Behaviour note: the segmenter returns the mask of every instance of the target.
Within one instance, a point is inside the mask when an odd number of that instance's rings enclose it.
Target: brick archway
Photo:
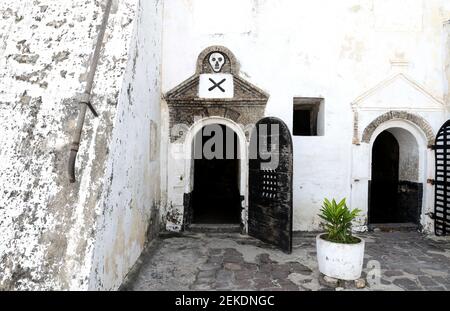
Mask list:
[[[431,127],[425,119],[417,115],[409,113],[405,111],[390,111],[378,117],[374,120],[364,129],[362,137],[362,142],[366,143],[370,143],[372,137],[376,129],[382,124],[388,121],[397,119],[402,120],[408,121],[414,124],[421,129],[426,137],[428,146],[432,146],[435,140],[435,136]]]

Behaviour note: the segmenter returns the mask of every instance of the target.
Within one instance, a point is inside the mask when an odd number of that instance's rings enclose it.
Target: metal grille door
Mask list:
[[[435,225],[435,234],[439,236],[443,236],[450,233],[450,120],[447,120],[437,134],[434,148],[435,150],[435,211],[434,215]]]

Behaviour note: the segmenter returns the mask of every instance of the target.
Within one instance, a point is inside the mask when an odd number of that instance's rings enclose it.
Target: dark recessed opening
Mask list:
[[[369,209],[369,220],[370,224],[408,224],[417,225],[419,221],[422,197],[422,184],[406,180],[402,180],[400,167],[405,164],[405,157],[413,158],[413,153],[405,154],[409,149],[401,148],[400,143],[394,135],[388,131],[383,131],[376,139],[373,145],[372,154],[372,178],[370,182]],[[415,164],[407,163],[408,167]]]
[[[207,126],[200,131],[195,138],[194,143],[195,156],[194,163],[194,184],[192,204],[193,214],[193,223],[198,224],[240,224],[241,204],[239,186],[239,169],[238,148],[239,148],[237,135],[230,129],[223,125],[213,125],[216,129],[220,129],[223,134],[219,140],[213,137],[217,133],[211,132],[212,135],[208,135]],[[216,155],[212,160],[210,155],[206,155],[204,150],[213,150]],[[216,143],[211,145],[210,138]]]
[[[399,145],[395,137],[390,133],[385,131],[378,136],[373,145],[372,160],[372,171],[370,213],[369,215],[371,223],[397,223],[402,221],[398,216],[397,191],[399,180]]]
[[[323,98],[294,98],[293,115],[293,136],[320,136],[324,134]]]
[[[312,136],[314,135],[312,130],[311,121],[311,111],[309,110],[294,110],[294,125],[293,129],[294,135],[305,136]]]

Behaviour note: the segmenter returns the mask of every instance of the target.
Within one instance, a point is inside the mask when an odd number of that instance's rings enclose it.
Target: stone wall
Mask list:
[[[157,40],[136,33],[135,16],[139,5],[137,0],[114,0],[105,38],[105,42],[95,80],[92,101],[100,116],[96,118],[88,111],[77,161],[77,184],[68,184],[67,164],[71,135],[75,127],[79,107],[74,99],[76,94],[83,91],[89,65],[106,1],[88,0],[57,1],[31,0],[17,1],[7,0],[0,2],[0,122],[0,289],[77,289],[117,287],[143,243],[144,224],[137,229],[125,221],[126,231],[134,234],[131,244],[119,245],[113,250],[99,249],[96,239],[104,240],[104,233],[117,222],[114,208],[108,199],[118,187],[105,189],[118,174],[124,174],[130,162],[121,158],[120,148],[128,148],[120,134],[112,131],[116,124],[123,130],[123,124],[130,124],[138,114],[139,119],[129,133],[135,137],[138,131],[149,131],[151,118],[158,124],[159,97],[157,80],[159,72],[158,48],[139,55],[136,51],[142,45],[159,44]],[[157,187],[146,189],[144,195],[142,184],[134,190],[137,196],[133,202],[126,196],[116,203],[120,209],[130,209],[142,197],[149,199],[147,215],[151,213],[149,207],[158,203]],[[121,262],[117,258],[127,254],[117,273],[100,271],[98,277],[92,278],[93,265],[98,266],[100,254],[111,254],[110,261]],[[132,151],[144,162],[151,142],[144,142]],[[157,164],[148,164],[148,170],[142,169],[144,176],[158,172]],[[161,1],[145,1],[145,5],[160,10]],[[141,66],[148,52],[151,56],[148,65]],[[150,76],[138,83],[136,77]],[[147,105],[144,114],[136,110],[143,107]],[[102,243],[106,248],[118,244]],[[151,26],[158,25],[158,20],[149,22]],[[132,95],[134,104],[127,99]]]
[[[130,58],[123,83],[109,151],[110,155],[106,171],[107,183],[99,203],[99,221],[90,278],[90,289],[117,289],[126,275],[141,253],[146,242],[152,240],[160,230],[160,159],[159,155],[160,103],[161,96],[160,85],[162,19],[163,1],[146,1],[140,1],[130,52]]]

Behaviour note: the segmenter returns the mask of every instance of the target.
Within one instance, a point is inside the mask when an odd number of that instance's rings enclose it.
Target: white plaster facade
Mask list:
[[[447,33],[444,25],[450,16],[449,2],[413,0],[391,1],[380,0],[342,1],[261,1],[251,0],[222,2],[197,0],[185,1],[167,0],[165,4],[163,46],[163,92],[167,92],[191,75],[195,70],[197,55],[205,48],[212,45],[223,45],[232,50],[239,62],[242,77],[260,87],[270,95],[265,114],[281,118],[292,129],[292,106],[294,97],[324,97],[324,135],[312,137],[294,136],[294,230],[319,230],[320,220],[317,215],[324,197],[347,198],[352,208],[361,208],[365,214],[360,220],[360,229],[365,230],[368,199],[368,182],[370,178],[371,146],[378,133],[391,127],[404,129],[417,140],[419,170],[417,180],[424,184],[422,224],[430,233],[432,222],[425,214],[433,210],[433,187],[425,182],[433,176],[433,152],[426,148],[428,144],[421,130],[407,121],[397,120],[382,125],[373,136],[370,144],[355,142],[353,125],[356,111],[358,120],[356,138],[360,141],[363,129],[381,115],[390,111],[405,111],[424,118],[435,134],[448,116],[446,103],[448,84],[444,65],[448,56],[445,40]],[[186,167],[172,161],[169,149],[169,165],[162,165],[162,174],[168,176],[167,202],[182,210],[182,195],[190,177],[180,175]],[[183,53],[182,62],[179,55],[182,49]],[[221,14],[215,14],[219,7]],[[177,214],[183,217],[180,209]]]
[[[422,118],[434,135],[448,118],[450,79],[450,19],[450,2],[446,0],[300,0],[114,0],[101,59],[95,81],[93,103],[100,113],[99,119],[88,114],[77,164],[78,183],[70,186],[66,177],[67,156],[78,109],[73,97],[82,91],[104,5],[103,1],[10,0],[0,2],[0,231],[0,289],[117,289],[143,249],[162,226],[172,230],[181,230],[183,211],[183,194],[192,189],[191,161],[185,157],[191,144],[169,144],[169,112],[163,95],[193,74],[199,53],[209,46],[220,45],[229,48],[238,60],[241,76],[271,95],[264,115],[281,118],[292,130],[293,97],[319,97],[324,99],[324,136],[305,137],[293,136],[294,172],[293,178],[294,230],[319,230],[318,214],[324,197],[347,198],[352,208],[361,208],[366,214],[372,143],[383,130],[389,130],[399,140],[405,168],[417,163],[417,169],[405,173],[405,179],[424,183],[421,223],[427,232],[432,232],[432,220],[426,215],[433,210],[433,186],[425,181],[434,177],[433,154],[423,126],[400,118],[389,119],[375,129],[367,142],[363,141],[364,130],[377,118],[394,110]],[[205,123],[222,123],[236,130],[241,145],[240,192],[244,199],[243,223],[248,206],[248,177],[245,133],[232,120],[212,118],[199,121],[191,129],[191,136]],[[360,220],[359,229],[365,230],[365,215]]]

